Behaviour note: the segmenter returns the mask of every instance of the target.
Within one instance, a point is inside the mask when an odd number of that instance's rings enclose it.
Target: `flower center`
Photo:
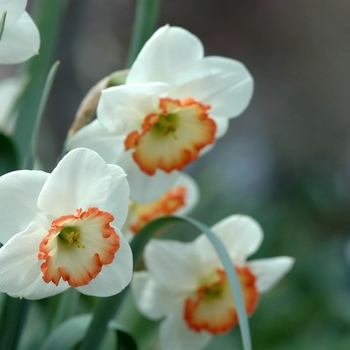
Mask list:
[[[213,334],[218,334],[226,332],[236,326],[238,322],[236,307],[226,275],[224,270],[219,269],[208,276],[201,282],[199,287],[196,291],[194,296],[186,299],[184,307],[184,318],[189,328],[198,332],[205,330]],[[242,268],[236,268],[240,282],[242,290],[247,313],[250,314],[254,311],[258,300],[258,292],[255,283],[256,278],[247,266]]]
[[[85,248],[85,244],[84,246],[78,239],[80,235],[80,232],[79,232],[77,227],[70,227],[68,226],[61,230],[58,236],[60,238],[64,241],[67,242],[69,247],[73,245],[74,243],[80,248]]]
[[[178,116],[175,114],[170,114],[168,115],[159,115],[159,121],[154,124],[151,128],[151,133],[156,137],[163,137],[168,135],[169,134],[176,139],[177,137],[175,132],[177,128],[178,120]]]
[[[43,260],[41,268],[43,274],[42,278],[47,283],[52,282],[57,285],[61,278],[73,287],[79,287],[87,284],[99,274],[103,266],[111,263],[120,246],[118,234],[110,224],[114,219],[113,215],[107,212],[104,212],[95,207],[92,207],[83,212],[82,209],[77,209],[77,214],[63,216],[53,221],[50,229],[48,235],[44,237],[39,246],[38,260]]]
[[[161,98],[159,105],[159,111],[146,116],[141,127],[141,132],[134,130],[128,135],[124,142],[126,150],[134,149],[132,156],[134,160],[138,165],[140,169],[149,175],[153,175],[158,168],[166,172],[170,172],[176,169],[180,170],[185,166],[197,158],[201,149],[214,142],[215,138],[216,126],[214,120],[209,117],[207,112],[210,107],[190,98],[181,101],[168,98]]]

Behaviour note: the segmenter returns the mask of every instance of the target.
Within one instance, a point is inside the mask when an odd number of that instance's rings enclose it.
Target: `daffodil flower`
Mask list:
[[[99,155],[89,149],[76,149],[65,156],[50,174],[40,171],[20,170],[3,175],[0,179],[0,240],[3,245],[0,250],[0,291],[16,297],[23,297],[29,299],[38,299],[54,295],[72,287],[85,294],[99,296],[109,296],[120,292],[130,281],[132,273],[132,256],[130,248],[120,231],[126,218],[129,198],[129,189],[125,173],[119,166],[106,164]]]
[[[4,12],[6,12],[6,17],[4,29],[0,43],[0,64],[15,64],[23,62],[27,60],[38,53],[40,42],[40,35],[38,29],[29,14],[24,10],[27,4],[27,0],[0,0],[0,19]]]
[[[160,326],[160,344],[162,350],[198,350],[203,348],[213,336],[227,332],[236,326],[238,322],[236,307],[226,275],[225,271],[215,251],[205,235],[201,235],[195,241],[188,243],[169,240],[152,240],[145,248],[145,263],[147,271],[136,272],[133,279],[132,288],[136,303],[140,311],[149,318],[155,320],[164,318]],[[246,259],[257,250],[263,240],[263,232],[258,223],[250,217],[239,215],[235,215],[226,218],[215,225],[212,230],[220,239],[226,248],[238,275],[240,282],[247,313],[252,314],[257,306],[260,294],[272,288],[292,267],[294,260],[290,257],[280,257],[248,261]]]
[[[198,38],[184,29],[167,25],[156,31],[143,48],[131,68],[125,84],[103,90],[97,108],[97,120],[77,132],[68,142],[69,149],[79,146],[88,147],[94,149],[125,169],[131,188],[131,199],[137,202],[147,202],[155,200],[172,186],[176,179],[180,170],[211,148],[216,140],[226,132],[229,118],[235,117],[242,113],[251,99],[253,88],[252,77],[243,64],[235,60],[216,56],[204,57],[203,45]],[[146,192],[141,190],[148,187]]]
[[[122,227],[122,232],[127,239],[127,240],[131,240],[138,231],[146,224],[152,220],[167,215],[185,215],[189,213],[199,201],[199,190],[197,185],[193,178],[184,173],[180,173],[180,175],[173,187],[157,200],[149,203],[138,203],[130,201],[129,206],[128,216],[123,228]]]

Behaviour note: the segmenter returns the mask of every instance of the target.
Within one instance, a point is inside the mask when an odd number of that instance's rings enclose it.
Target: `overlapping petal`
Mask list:
[[[242,215],[232,215],[220,221],[211,228],[214,233],[218,236],[228,251],[229,255],[236,265],[240,266],[245,264],[247,258],[255,252],[260,247],[263,237],[263,233],[261,227],[253,218]],[[194,243],[196,251],[208,260],[219,262],[218,257],[211,244],[205,235],[201,235]]]
[[[78,208],[86,209],[91,206],[96,206],[106,200],[112,179],[108,166],[98,154],[87,149],[74,149],[66,155],[57,166],[50,175],[41,192],[38,199],[38,207],[43,211],[51,214],[54,218],[69,214],[74,214]]]
[[[1,249],[0,260],[0,291],[7,293],[14,293],[24,289],[33,283],[41,273],[40,268],[40,262],[37,258],[39,245],[42,238],[46,231],[38,225],[33,223],[25,230],[12,237]]]
[[[294,264],[295,259],[285,256],[279,257],[253,260],[248,263],[249,267],[254,274],[257,278],[257,287],[260,293],[261,293],[273,288],[280,280],[284,275],[290,271]]]
[[[168,315],[166,319],[161,323],[160,330],[160,342],[162,350],[199,350],[204,348],[206,344],[208,344],[212,337],[208,332],[202,331],[197,333],[189,329],[183,319],[182,313],[182,309],[175,309],[172,313]]]
[[[148,269],[152,272],[152,276],[166,286],[171,287],[177,290],[192,290],[196,286],[198,275],[198,260],[196,255],[194,255],[190,244],[171,240],[153,240],[145,247],[145,262]]]
[[[35,55],[38,54],[40,43],[40,35],[38,29],[32,19],[27,12],[23,12],[20,18],[14,23],[10,25],[6,25],[0,43],[0,64],[15,64],[23,62]]]
[[[98,120],[94,120],[94,121],[80,129],[66,140],[66,147],[68,150],[72,150],[76,148],[85,147],[95,151],[104,159],[107,163],[116,164],[119,158],[124,151],[124,136],[120,136],[110,132],[100,124]]]
[[[36,205],[38,196],[41,191],[44,184],[48,177],[47,173],[40,171],[16,171],[3,175],[0,179],[0,242],[4,244],[13,236],[18,233],[25,230],[35,219],[38,215],[37,205]]]
[[[100,274],[87,285],[75,288],[85,294],[103,297],[110,296],[118,293],[128,285],[131,281],[133,264],[132,263],[132,253],[129,245],[119,230],[116,230],[119,236],[120,247],[115,255],[113,262],[107,265],[104,265]]]
[[[118,134],[124,134],[136,129],[136,130],[140,129],[142,123],[145,116],[159,109],[159,96],[162,96],[166,94],[168,90],[168,84],[154,82],[147,84],[132,84],[113,87],[103,90],[99,102],[97,109],[98,120],[105,128],[111,132],[115,132]]]
[[[0,18],[3,14],[5,10],[7,12],[6,17],[6,21],[7,25],[10,25],[17,21],[23,13],[25,9],[27,4],[27,0],[0,0]]]
[[[204,54],[204,50],[201,42],[196,36],[181,28],[177,27],[171,27],[167,25],[157,30],[150,39],[144,46],[133,64],[131,69],[127,78],[127,84],[134,84],[156,82],[162,82],[170,84],[175,84],[178,71],[191,62],[202,58]]]
[[[151,319],[157,320],[164,316],[177,307],[182,307],[182,302],[183,296],[179,292],[158,283],[154,279],[149,273],[145,271],[134,272],[132,287],[135,299],[141,312]]]

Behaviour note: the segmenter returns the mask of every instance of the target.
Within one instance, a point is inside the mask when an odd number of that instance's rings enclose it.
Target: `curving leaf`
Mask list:
[[[84,338],[92,319],[92,314],[82,314],[73,317],[65,321],[56,327],[49,335],[39,350],[67,350],[71,349],[79,343]]]

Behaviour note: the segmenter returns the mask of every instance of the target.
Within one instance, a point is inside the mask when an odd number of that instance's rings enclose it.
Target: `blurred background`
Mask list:
[[[229,130],[213,150],[186,169],[199,183],[202,200],[192,216],[211,225],[228,215],[238,213],[251,215],[259,221],[265,231],[265,239],[261,248],[254,258],[284,255],[295,256],[296,264],[291,273],[272,291],[262,296],[259,307],[250,320],[253,343],[255,350],[330,350],[350,350],[350,214],[350,68],[350,2],[346,0],[265,0],[166,0],[161,3],[158,27],[167,24],[184,27],[199,37],[204,44],[206,55],[216,55],[234,58],[244,63],[255,79],[255,91],[251,104],[242,115],[231,121]],[[124,68],[130,39],[135,6],[135,0],[70,0],[66,13],[55,58],[61,62],[41,128],[38,154],[46,170],[50,172],[61,151],[65,136],[80,102],[91,86],[111,72]],[[238,330],[227,335],[216,338],[207,349],[225,350],[240,346]],[[13,66],[0,66],[0,78],[13,75],[18,68]],[[34,10],[36,0],[29,2]]]

